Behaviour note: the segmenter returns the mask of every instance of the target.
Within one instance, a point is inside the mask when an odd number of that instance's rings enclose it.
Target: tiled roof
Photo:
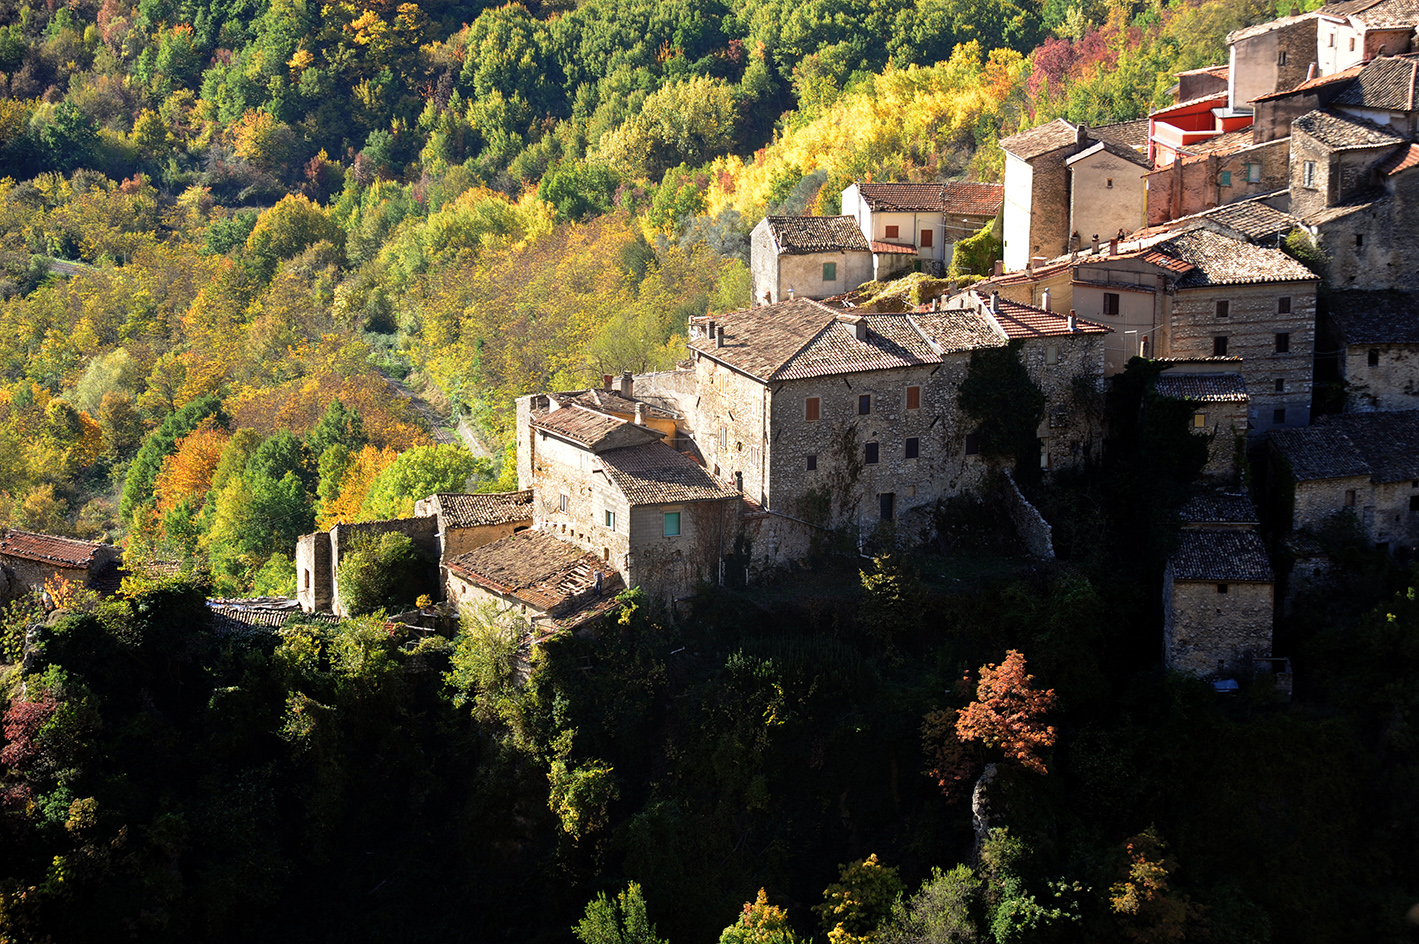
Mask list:
[[[858,182],[858,188],[862,199],[872,210],[880,212],[942,212],[945,208],[942,183],[881,182]]]
[[[1256,523],[1258,518],[1250,498],[1246,494],[1224,492],[1209,489],[1194,495],[1178,512],[1183,523],[1191,524]]]
[[[1097,141],[1066,160],[1068,164],[1073,164],[1100,151],[1106,152],[1126,161],[1151,169],[1152,165],[1145,153],[1111,141]]]
[[[1241,233],[1252,240],[1265,241],[1286,234],[1297,228],[1300,222],[1297,218],[1256,199],[1221,205],[1206,211],[1199,216]]]
[[[956,309],[912,314],[911,319],[931,340],[943,354],[1005,346],[1008,342],[975,312]]]
[[[1416,89],[1419,85],[1419,61],[1409,57],[1382,57],[1369,62],[1354,79],[1333,101],[1332,105],[1361,107],[1394,111],[1411,111],[1415,109]]]
[[[1356,213],[1362,213],[1376,217],[1393,212],[1390,195],[1382,188],[1371,188],[1309,215],[1304,219],[1308,225],[1316,225],[1343,218]]]
[[[1307,428],[1271,431],[1272,441],[1291,465],[1293,475],[1299,481],[1350,476],[1368,475],[1375,484],[1419,479],[1419,411],[1354,413],[1321,417],[1317,425]]]
[[[1316,281],[1317,277],[1298,262],[1278,250],[1265,248],[1237,240],[1202,228],[1182,233],[1152,246],[1154,252],[1191,264],[1193,268],[1180,277],[1177,284],[1179,288],[1219,285],[1293,281]]]
[[[1156,379],[1155,390],[1158,395],[1171,398],[1204,402],[1246,402],[1248,398],[1245,382],[1239,373],[1207,373],[1195,374],[1164,372]]]
[[[1001,298],[1000,310],[990,315],[1010,340],[1068,336],[1080,334],[1110,334],[1111,329],[1103,325],[1076,318],[1076,327],[1071,332],[1066,315],[1011,301]],[[983,300],[983,304],[988,308],[989,300]]]
[[[1216,77],[1226,79],[1230,77],[1230,68],[1227,64],[1222,64],[1175,72],[1173,74],[1174,77],[1180,77],[1193,75],[1206,74]]]
[[[505,596],[510,596],[552,616],[565,616],[588,604],[614,596],[624,585],[618,573],[595,555],[543,531],[528,530],[501,539],[449,560],[445,563],[449,572]],[[599,598],[595,595],[595,573],[602,572],[602,592]]]
[[[1253,146],[1254,140],[1253,132],[1254,125],[1243,129],[1224,133],[1185,146],[1180,149],[1191,158],[1234,153]]]
[[[434,496],[438,500],[445,528],[463,528],[514,523],[531,520],[533,516],[532,489],[506,493],[477,494],[457,493],[440,493]]]
[[[304,616],[311,621],[328,625],[338,623],[340,618],[328,613],[303,614],[299,602],[293,599],[278,597],[258,597],[254,598],[213,598],[207,600],[214,631],[222,636],[255,628],[281,629],[292,616]]]
[[[903,254],[916,255],[919,251],[913,246],[873,240],[870,244],[871,248],[874,253],[885,254]]]
[[[1292,120],[1293,133],[1299,130],[1335,150],[1379,147],[1401,143],[1403,139],[1393,132],[1376,124],[1351,115],[1326,109],[1317,109]]]
[[[1325,5],[1319,12],[1324,15],[1340,18],[1353,17],[1359,20],[1369,29],[1392,27],[1414,26],[1419,23],[1419,0],[1350,0],[1344,2]]]
[[[1147,118],[1089,127],[1088,134],[1094,139],[1115,144],[1134,149],[1146,149],[1149,123]],[[1222,66],[1224,77],[1228,67]]]
[[[1291,16],[1283,17],[1252,26],[1236,30],[1228,34],[1227,43],[1232,44],[1242,40],[1299,24],[1306,21],[1316,19],[1313,12]]]
[[[731,498],[738,498],[738,492],[717,482],[696,462],[662,442],[657,442],[606,451],[599,455],[608,476],[633,506]]]
[[[1310,91],[1327,86],[1348,81],[1358,75],[1364,68],[1364,64],[1357,64],[1342,71],[1309,79],[1300,83],[1293,88],[1279,91],[1258,97],[1252,101],[1259,102],[1284,98],[1297,93]]]
[[[1254,531],[1233,529],[1223,530],[1183,529],[1178,536],[1178,547],[1170,559],[1173,580],[1219,582],[1272,582],[1274,578],[1264,544]]]
[[[835,319],[828,323],[780,366],[771,379],[800,379],[844,373],[906,367],[939,362],[939,355],[904,315],[869,314],[860,316],[848,315],[843,317],[861,319],[867,329],[866,339],[857,340],[852,323]]]
[[[638,400],[622,396],[618,391],[599,388],[592,388],[585,390],[564,392],[551,395],[556,399],[571,402],[575,402],[590,408],[619,414],[634,415],[637,405],[641,406],[644,415],[665,418],[674,418],[675,414],[666,410]]]
[[[1061,117],[1050,122],[1032,129],[1019,132],[1004,139],[999,142],[1001,148],[1022,159],[1028,160],[1076,143],[1078,139],[1077,127]]]
[[[797,352],[837,315],[836,311],[816,302],[805,299],[792,299],[772,304],[724,314],[717,317],[716,323],[725,330],[725,345],[718,348],[709,338],[692,338],[689,346],[760,380],[769,380],[782,364]]]
[[[1004,188],[1002,184],[998,184],[970,181],[955,181],[942,184],[944,212],[951,214],[993,216],[999,212],[1004,200]]]
[[[869,252],[870,248],[855,218],[848,216],[828,217],[766,217],[770,231],[781,253],[787,255],[845,251],[858,252]]]
[[[1383,176],[1390,176],[1415,166],[1419,164],[1419,145],[1412,143],[1397,149],[1394,153],[1378,164],[1376,168],[1377,172]]]
[[[574,403],[556,410],[536,411],[532,414],[532,423],[535,427],[556,433],[581,444],[594,447],[616,436],[647,441],[662,435],[649,427],[638,426],[628,421]]]
[[[1333,292],[1328,298],[1329,316],[1346,344],[1419,344],[1419,297],[1412,292],[1368,291]]]
[[[10,529],[0,540],[0,555],[53,564],[69,568],[84,568],[93,563],[95,555],[103,545],[90,542],[14,529]]]

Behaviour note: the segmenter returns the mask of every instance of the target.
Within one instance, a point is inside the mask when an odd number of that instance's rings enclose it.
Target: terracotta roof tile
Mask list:
[[[1001,148],[1022,159],[1029,160],[1064,147],[1076,144],[1078,137],[1076,126],[1060,117],[1050,122],[1035,128],[1013,134],[999,142]]]
[[[857,186],[864,202],[873,210],[879,212],[943,212],[945,208],[943,185],[939,183],[881,182],[859,182]]]
[[[1192,99],[1169,104],[1150,113],[1150,118],[1160,118],[1168,116],[1174,112],[1192,108],[1210,102],[1225,103],[1228,92],[1224,89],[1198,96]]]
[[[1328,297],[1329,317],[1346,344],[1419,344],[1419,296],[1409,292],[1369,291],[1332,292]]]
[[[777,380],[800,379],[844,373],[906,367],[939,362],[939,355],[915,329],[905,315],[844,315],[843,318],[860,319],[867,329],[865,340],[857,340],[853,324],[836,319],[827,323],[810,341],[781,365],[771,379]]]
[[[1165,372],[1156,379],[1155,390],[1158,395],[1178,399],[1206,402],[1246,402],[1248,398],[1245,382],[1239,373],[1211,373],[1193,374]]]
[[[1228,34],[1226,42],[1229,44],[1277,30],[1287,28],[1308,21],[1314,21],[1316,17],[1314,11],[1293,16],[1283,17],[1252,26],[1236,30]]]
[[[737,491],[719,483],[694,461],[662,442],[651,443],[606,451],[599,456],[610,479],[633,506],[734,498],[740,497]]]
[[[970,181],[955,181],[942,184],[944,212],[951,214],[986,216],[993,216],[1000,211],[1004,201],[1004,188],[1002,184],[998,184]]]
[[[1245,494],[1223,492],[1209,489],[1194,495],[1179,511],[1180,519],[1187,524],[1230,524],[1258,523],[1258,517],[1250,498]]]
[[[463,493],[440,493],[432,497],[437,499],[445,528],[463,528],[514,523],[531,520],[533,516],[533,493],[531,489],[506,493],[473,494]]]
[[[1267,101],[1284,98],[1294,94],[1310,91],[1339,83],[1343,83],[1359,75],[1364,69],[1364,64],[1357,64],[1342,71],[1309,79],[1300,83],[1293,88],[1275,92],[1257,97],[1253,102]]]
[[[1412,143],[1398,149],[1376,167],[1377,172],[1383,176],[1390,176],[1415,166],[1419,164],[1419,144]]]
[[[586,390],[554,393],[550,396],[561,401],[575,402],[592,409],[633,416],[638,405],[642,407],[644,415],[665,418],[675,418],[676,414],[636,399],[624,397],[617,391],[598,388],[591,388]]]
[[[770,231],[781,253],[787,255],[845,251],[869,252],[870,248],[855,218],[848,216],[828,217],[766,217]]]
[[[1196,229],[1175,236],[1154,245],[1151,251],[1190,264],[1193,268],[1178,279],[1178,288],[1218,285],[1294,281],[1317,281],[1317,277],[1298,262],[1278,250],[1261,247],[1204,229]]]
[[[1314,225],[1332,221],[1357,213],[1378,216],[1393,212],[1391,196],[1382,188],[1372,188],[1309,215],[1304,219],[1307,224]]]
[[[597,556],[543,531],[528,530],[501,539],[449,560],[445,564],[450,573],[505,596],[510,596],[554,617],[564,617],[587,605],[616,595],[624,586],[619,574]],[[595,573],[603,573],[601,597],[595,595]]]
[[[1199,215],[1242,234],[1253,240],[1267,240],[1287,234],[1299,226],[1300,221],[1290,214],[1274,208],[1259,200],[1245,200],[1210,209]]]
[[[573,403],[558,409],[533,412],[531,419],[533,427],[552,432],[586,446],[595,447],[609,444],[618,439],[649,441],[662,435],[648,427],[634,425],[629,421]],[[623,442],[616,445],[626,445],[631,443]]]
[[[1327,5],[1320,10],[1321,14],[1338,17],[1354,17],[1370,29],[1393,27],[1414,26],[1419,23],[1419,0],[1350,0],[1352,1]]]
[[[1103,325],[1076,318],[1076,328],[1072,332],[1068,326],[1067,316],[1035,307],[1001,299],[1000,311],[991,315],[1010,340],[1111,333],[1111,329]]]
[[[1415,109],[1416,91],[1419,87],[1419,62],[1409,57],[1384,57],[1370,61],[1353,80],[1333,101],[1332,105],[1361,107],[1394,111],[1411,111]]]
[[[1399,144],[1404,140],[1392,131],[1369,121],[1341,112],[1318,108],[1293,120],[1292,125],[1293,132],[1301,131],[1334,150],[1380,147]]]
[[[922,312],[911,315],[913,321],[931,340],[943,354],[1005,346],[1008,342],[983,319],[976,312],[959,309],[950,309],[934,312]]]
[[[1248,126],[1247,128],[1217,135],[1198,142],[1186,145],[1181,149],[1187,156],[1184,163],[1209,156],[1234,153],[1253,146],[1254,140],[1253,134],[1254,126]]]
[[[691,339],[688,346],[751,376],[767,382],[782,364],[795,354],[839,313],[809,299],[791,299],[760,307],[722,314],[715,319],[717,325],[724,328],[725,342],[724,347],[716,347],[714,341],[704,337]]]
[[[1368,475],[1377,484],[1419,479],[1419,411],[1354,413],[1321,417],[1317,425],[1300,429],[1271,431],[1270,435],[1274,444],[1291,465],[1292,473],[1298,481],[1329,478]]]
[[[70,568],[84,568],[93,563],[96,555],[103,555],[101,548],[106,546],[95,543],[50,535],[11,529],[0,540],[0,555],[48,563]]]
[[[881,254],[903,254],[916,255],[919,251],[913,246],[873,240],[870,244],[873,252]]]
[[[279,630],[293,617],[301,616],[310,621],[326,625],[339,623],[340,618],[328,613],[304,614],[297,600],[279,597],[257,597],[253,598],[211,598],[206,601],[211,615],[213,629],[219,636],[259,629]]]
[[[1217,582],[1271,582],[1275,579],[1263,543],[1255,531],[1234,529],[1220,530],[1193,529],[1189,528],[1179,532],[1177,549],[1170,559],[1173,580]]]

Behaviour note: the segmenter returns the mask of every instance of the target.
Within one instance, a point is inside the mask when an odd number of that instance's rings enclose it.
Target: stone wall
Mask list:
[[[1274,615],[1274,592],[1272,583],[1174,581],[1170,562],[1164,578],[1164,662],[1167,669],[1206,678],[1251,673],[1253,657],[1271,655]],[[1225,585],[1226,592],[1218,592]]]
[[[439,557],[437,519],[430,517],[419,517],[335,525],[329,532],[330,558],[333,563],[332,595],[331,608],[335,614],[343,617],[349,615],[340,597],[339,586],[339,572],[343,557],[365,540],[373,541],[388,533],[400,533],[410,538],[416,547],[431,559],[430,568],[435,567]]]
[[[779,294],[779,258],[776,245],[771,233],[766,217],[756,225],[751,233],[750,246],[751,306],[756,307],[767,303],[781,300]]]
[[[701,584],[716,582],[720,562],[734,550],[741,500],[737,498],[637,506],[630,512],[630,544],[629,571],[635,580],[627,580],[628,586],[639,586],[649,598],[669,604],[695,592]],[[667,513],[679,515],[679,535],[665,535],[665,517]]]
[[[1310,481],[1294,483],[1291,527],[1296,530],[1304,529],[1312,531],[1318,531],[1330,517],[1348,511],[1355,514],[1358,520],[1368,499],[1370,476],[1364,475]],[[1356,493],[1353,501],[1347,503],[1347,491]]]
[[[1326,272],[1328,283],[1337,290],[1355,289],[1419,291],[1419,230],[1406,223],[1419,208],[1419,169],[1410,169],[1388,178],[1389,197],[1377,202],[1327,214],[1310,227],[1317,244],[1329,257]]]
[[[531,526],[531,518],[526,521],[513,522],[446,529],[441,535],[442,555],[444,559],[459,556],[519,531],[525,530]]]
[[[1007,484],[1005,492],[1008,512],[1015,527],[1017,535],[1028,553],[1045,560],[1053,560],[1055,556],[1052,540],[1052,528],[1040,512],[1022,495],[1010,471],[1006,470],[1004,474]]]
[[[1316,59],[1317,20],[1310,18],[1248,37],[1231,45],[1231,64],[1234,80],[1230,104],[1235,108],[1244,108],[1257,97],[1291,89],[1306,80],[1309,66]],[[1285,62],[1281,62],[1283,51]]]
[[[1292,524],[1297,529],[1319,530],[1334,515],[1347,512],[1355,515],[1368,542],[1372,544],[1388,544],[1391,550],[1419,546],[1419,511],[1411,510],[1413,503],[1419,502],[1419,489],[1412,480],[1389,483],[1373,483],[1369,476],[1355,476],[1301,482],[1295,485]]]
[[[1341,364],[1342,375],[1348,386],[1345,405],[1345,412],[1400,411],[1419,408],[1419,345],[1392,345],[1359,344],[1346,347]],[[1375,366],[1369,365],[1371,352],[1377,352],[1378,362]]]
[[[1286,188],[1290,181],[1291,170],[1289,162],[1289,125],[1282,137],[1230,153],[1174,162],[1147,175],[1147,225],[1156,225],[1215,207]],[[1261,166],[1259,180],[1251,181],[1248,165]]]
[[[330,533],[322,531],[300,536],[297,543],[295,562],[297,573],[297,599],[304,612],[322,612],[331,610],[334,597],[334,574],[331,557]]]
[[[774,302],[794,296],[819,299],[847,292],[874,278],[872,253],[835,251],[823,253],[780,255],[778,259],[778,287],[774,293]],[[824,264],[834,264],[835,278],[830,281],[823,278]],[[762,301],[762,290],[757,297]]]
[[[600,462],[592,453],[551,436],[538,433],[533,506],[534,526],[596,554],[617,570],[629,586],[635,585],[629,567],[630,543],[630,507],[624,495],[609,482],[606,475],[593,472]],[[608,527],[606,516],[608,510],[614,516],[612,526]],[[562,510],[562,496],[566,497],[566,511]]]
[[[1076,145],[1071,145],[1033,159],[1032,194],[1032,209],[1027,260],[1037,257],[1052,258],[1068,251],[1070,200],[1070,180],[1065,160],[1081,149]]]
[[[1203,414],[1205,422],[1202,428],[1194,428],[1194,433],[1207,433],[1213,437],[1209,445],[1208,460],[1201,473],[1202,479],[1219,484],[1235,484],[1239,480],[1240,470],[1238,438],[1246,438],[1248,415],[1248,403],[1244,401],[1200,402],[1197,407],[1199,413]]]

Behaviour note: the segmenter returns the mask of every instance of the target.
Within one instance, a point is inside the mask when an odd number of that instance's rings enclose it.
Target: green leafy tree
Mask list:
[[[395,532],[387,532],[375,538],[357,538],[352,550],[342,556],[339,573],[339,595],[344,611],[352,615],[361,615],[413,604],[418,597],[436,589],[436,564],[408,536]]]
[[[488,474],[490,467],[487,461],[474,456],[461,446],[440,444],[411,449],[403,453],[375,478],[361,508],[361,519],[366,520],[399,518],[411,515],[415,501],[436,493],[464,491],[470,478]]]
[[[245,244],[246,256],[258,277],[264,281],[270,279],[280,261],[292,258],[319,242],[327,241],[337,246],[343,245],[343,232],[328,212],[303,195],[289,193],[274,206],[260,214]]]
[[[192,401],[168,417],[146,440],[129,467],[125,481],[119,509],[120,517],[128,520],[135,510],[152,501],[154,484],[164,459],[175,450],[177,442],[197,427],[200,422],[210,416],[220,416],[221,403],[214,395]]]
[[[872,944],[878,940],[879,928],[891,913],[892,905],[904,888],[895,868],[882,866],[875,853],[865,859],[841,865],[839,881],[828,886],[824,893],[824,903],[815,907],[830,944]]]
[[[700,77],[666,85],[648,97],[639,113],[602,138],[598,149],[601,156],[612,168],[627,178],[658,177],[667,169],[682,163],[697,166],[728,150],[734,141],[737,107],[733,91],[723,80]]]
[[[581,944],[669,944],[657,937],[654,925],[650,923],[646,914],[646,904],[639,884],[632,882],[612,900],[603,891],[588,905],[581,921],[571,929]]]
[[[982,884],[968,865],[958,865],[946,873],[934,867],[930,876],[910,898],[897,900],[880,936],[881,944],[973,944],[980,940],[977,912],[981,903]]]

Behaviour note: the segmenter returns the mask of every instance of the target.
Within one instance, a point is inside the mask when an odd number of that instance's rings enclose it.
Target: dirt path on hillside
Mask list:
[[[492,459],[494,453],[482,441],[465,418],[461,418],[455,427],[450,427],[446,417],[401,381],[382,374],[386,383],[395,394],[408,402],[413,409],[423,417],[433,437],[439,444],[453,444],[459,441],[476,456]]]

